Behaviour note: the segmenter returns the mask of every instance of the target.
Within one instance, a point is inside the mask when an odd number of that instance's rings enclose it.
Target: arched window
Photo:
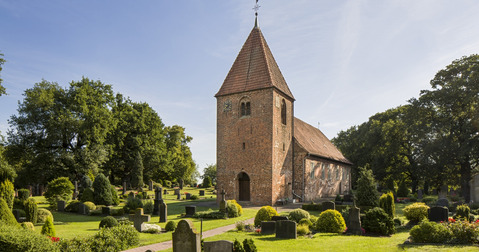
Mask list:
[[[242,101],[240,107],[240,116],[247,116],[251,115],[251,106],[249,101]]]
[[[281,109],[281,121],[283,125],[286,125],[286,104],[284,99],[282,100]]]

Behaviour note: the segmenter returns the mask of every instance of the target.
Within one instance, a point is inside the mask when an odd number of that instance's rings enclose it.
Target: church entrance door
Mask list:
[[[239,188],[239,201],[250,201],[250,179],[248,175],[244,172],[242,172],[238,174]]]

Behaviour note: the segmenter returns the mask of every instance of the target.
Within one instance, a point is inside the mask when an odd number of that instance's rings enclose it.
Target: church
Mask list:
[[[318,128],[312,126],[294,116],[294,97],[285,80],[276,62],[256,21],[254,27],[250,33],[219,90],[216,94],[217,104],[217,202],[222,198],[220,194],[224,189],[226,200],[234,199],[241,204],[254,205],[272,205],[291,201],[308,202],[347,193],[351,190],[351,164]]]

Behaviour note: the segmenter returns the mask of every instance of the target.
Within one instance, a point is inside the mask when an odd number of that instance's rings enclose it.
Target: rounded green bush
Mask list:
[[[94,196],[93,189],[91,188],[85,188],[83,191],[82,196],[81,194],[81,199],[79,199],[83,202],[87,202],[88,201],[93,202],[94,200]]]
[[[18,192],[18,199],[22,200],[23,201],[27,200],[30,196],[30,191],[27,189],[19,189]]]
[[[132,210],[136,210],[138,208],[143,208],[143,202],[139,198],[132,196],[134,197],[130,197],[130,195],[127,199],[127,202],[125,203],[124,210],[127,214],[128,213]]]
[[[22,222],[20,225],[22,228],[34,231],[35,230],[34,225],[32,222]]]
[[[65,211],[70,212],[72,212],[77,213],[79,210],[79,206],[81,202],[77,200],[72,200],[74,201],[70,201],[67,206],[66,205]]]
[[[9,208],[6,202],[3,198],[0,198],[0,221],[2,221],[7,225],[16,225],[18,224],[12,212]]]
[[[346,227],[345,221],[344,220],[342,216],[339,212],[335,210],[329,209],[330,210],[323,211],[320,215],[316,223],[316,229],[319,231],[329,233],[341,233],[345,231]]]
[[[114,185],[111,185],[111,190],[113,205],[115,205],[115,206],[120,204],[120,201],[118,193]]]
[[[419,202],[417,202],[405,207],[403,210],[404,216],[410,221],[418,223],[419,222],[428,217],[428,213],[429,205],[428,207],[425,203]]]
[[[242,207],[235,201],[237,200],[228,200],[227,202],[226,209],[227,207],[228,217],[231,218],[238,217],[242,215],[243,211]]]
[[[410,235],[413,241],[417,243],[445,243],[452,238],[452,233],[445,225],[434,222],[430,222],[427,220],[423,220],[420,224],[413,227],[410,231]]]
[[[41,234],[51,237],[55,237],[56,235],[55,227],[54,227],[53,223],[53,219],[51,217],[47,217],[47,219],[42,227]]]
[[[301,236],[303,236],[310,233],[310,229],[308,225],[306,224],[301,224],[303,225],[298,225],[297,228],[297,234]]]
[[[5,201],[9,209],[11,210],[14,208],[13,207],[15,192],[14,188],[13,183],[9,182],[11,181],[7,179],[6,180],[1,182],[0,185],[0,198],[3,198]]]
[[[382,195],[379,200],[380,207],[392,218],[394,218],[395,213],[395,209],[394,196],[392,192],[388,192],[388,193]]]
[[[464,204],[457,206],[456,211],[456,218],[461,219],[469,220],[470,214],[470,209],[468,205]]]
[[[97,205],[104,205],[108,206],[113,204],[113,201],[111,191],[111,185],[108,179],[104,174],[100,173],[95,177],[94,183],[93,181],[94,202]]]
[[[25,201],[24,205],[24,209],[26,214],[26,220],[27,222],[31,222],[34,224],[38,223],[37,222],[38,216],[38,207],[36,203],[34,198],[29,198]]]
[[[278,214],[276,210],[270,206],[263,206],[256,214],[254,221],[254,225],[256,226],[260,226],[262,221],[270,221],[273,216],[278,216]]]
[[[310,213],[302,209],[295,209],[290,212],[288,216],[288,219],[297,222],[295,223],[299,223],[300,220],[305,219],[309,219],[310,217]]]
[[[89,201],[83,203],[88,209],[88,211],[91,211],[96,210],[96,205],[92,202],[87,202]]]
[[[313,223],[310,219],[304,218],[302,219],[298,222],[298,226],[301,225],[307,225],[310,229],[313,228]]]
[[[52,252],[60,251],[58,247],[47,237],[31,230],[26,229],[19,226],[10,226],[0,222],[0,251],[10,251],[14,252],[19,251]]]
[[[107,216],[100,221],[99,228],[105,228],[103,227],[110,228],[119,225],[117,219],[111,216]]]
[[[365,216],[362,221],[362,227],[368,232],[384,235],[390,235],[395,233],[395,228],[393,219],[380,207],[376,207],[366,212]]]
[[[37,222],[40,223],[45,223],[48,217],[52,218],[53,221],[53,216],[51,212],[48,210],[43,208],[39,208],[38,211],[37,218]]]
[[[399,185],[399,187],[397,191],[397,196],[400,197],[408,197],[410,191],[405,181],[402,181]]]
[[[165,227],[165,230],[169,232],[169,231],[173,231],[175,230],[177,225],[176,222],[172,221],[168,221]]]
[[[455,221],[457,222],[450,223],[448,227],[452,234],[453,243],[468,244],[478,243],[479,231],[476,224],[474,223],[470,223],[467,221]]]
[[[74,187],[70,180],[66,177],[61,177],[54,179],[48,183],[47,188],[47,189],[44,195],[47,200],[52,208],[56,208],[57,206],[57,201],[62,200],[66,201],[67,203],[70,199],[71,200],[74,189]]]
[[[143,205],[144,213],[147,214],[151,214],[153,212],[154,208],[153,201],[149,200],[147,200]]]

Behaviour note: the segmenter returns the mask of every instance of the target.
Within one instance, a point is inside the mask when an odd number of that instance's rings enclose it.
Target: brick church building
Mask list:
[[[241,203],[256,205],[272,205],[280,201],[293,200],[306,202],[349,192],[351,184],[350,180],[351,164],[320,130],[294,117],[294,97],[285,80],[259,28],[256,23],[233,64],[221,87],[215,96],[217,100],[217,174],[218,202],[221,198],[220,192],[224,189],[226,193],[226,199],[235,199]]]

